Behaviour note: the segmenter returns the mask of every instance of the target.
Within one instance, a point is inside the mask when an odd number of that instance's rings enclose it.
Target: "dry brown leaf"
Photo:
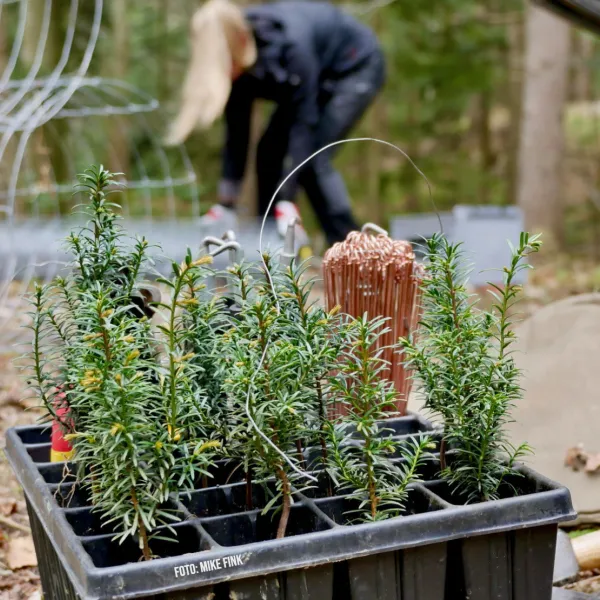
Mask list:
[[[588,456],[587,461],[585,467],[585,472],[589,474],[593,474],[600,471],[600,454],[592,454]]]
[[[7,517],[11,515],[15,512],[17,508],[17,503],[16,499],[12,498],[4,497],[0,497],[0,514]]]
[[[28,600],[36,591],[40,589],[39,575],[34,569],[22,569],[14,572],[7,571],[0,576],[0,592],[0,600]]]
[[[9,541],[6,556],[6,561],[9,568],[13,571],[25,567],[30,567],[37,566],[37,561],[33,541],[30,536],[25,536],[23,537],[13,538]]]
[[[587,594],[592,594],[597,593],[600,589],[600,577],[597,576],[593,577],[582,579],[569,586],[568,587],[574,591]]]
[[[565,456],[564,465],[571,468],[575,471],[578,471],[586,467],[588,456],[581,445],[574,447],[568,449]]]
[[[565,456],[564,465],[576,471],[582,470],[589,474],[594,474],[600,472],[600,453],[592,454],[586,452],[580,443],[578,446],[568,449]]]
[[[8,389],[0,391],[0,405],[10,405],[15,406],[19,408],[23,407],[21,403],[21,395],[22,391],[19,382],[14,382]]]

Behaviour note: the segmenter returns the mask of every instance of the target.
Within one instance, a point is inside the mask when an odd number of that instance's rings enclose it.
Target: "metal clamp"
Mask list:
[[[232,264],[241,262],[243,254],[240,244],[236,241],[234,232],[230,230],[231,231],[226,232],[221,239],[212,236],[208,236],[203,240],[202,244],[205,248],[208,254],[215,257],[226,251],[229,251],[229,257]],[[211,246],[216,246],[216,249],[210,250]]]

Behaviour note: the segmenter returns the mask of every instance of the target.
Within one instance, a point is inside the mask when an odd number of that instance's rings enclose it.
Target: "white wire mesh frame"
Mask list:
[[[7,174],[5,184],[0,186],[0,235],[5,241],[0,267],[0,348],[15,340],[18,333],[7,328],[23,305],[15,300],[29,288],[39,257],[36,253],[29,256],[29,266],[18,268],[19,260],[13,249],[20,233],[15,232],[19,219],[30,217],[39,219],[41,215],[62,219],[59,197],[72,189],[72,181],[57,181],[50,165],[44,182],[37,180],[39,169],[32,165],[31,148],[37,133],[43,125],[44,136],[52,136],[55,148],[59,148],[70,177],[86,166],[82,161],[98,162],[91,142],[85,135],[90,119],[127,120],[128,129],[140,132],[151,149],[146,148],[143,155],[135,143],[129,149],[129,160],[138,179],[123,181],[136,196],[136,214],[151,220],[153,216],[153,193],[160,189],[163,203],[162,217],[175,218],[179,216],[176,189],[187,198],[189,216],[199,216],[199,197],[196,176],[190,160],[183,147],[165,152],[154,127],[145,116],[159,107],[155,99],[126,82],[115,79],[86,76],[100,35],[104,0],[94,0],[93,9],[89,4],[90,0],[54,0],[55,7],[60,2],[68,2],[67,19],[62,47],[56,65],[52,66],[49,74],[41,75],[43,60],[50,29],[53,0],[44,0],[34,52],[29,60],[27,73],[19,79],[14,76],[22,56],[28,18],[32,18],[31,3],[27,0],[0,0],[0,20],[12,9],[17,11],[13,43],[0,76],[0,163]],[[66,72],[78,28],[78,18],[85,3],[86,8],[92,8],[92,17],[78,65]],[[70,129],[78,128],[78,146],[74,150],[64,137],[64,125],[58,128],[59,119]],[[43,276],[46,280],[53,278],[61,264],[48,264]],[[130,205],[126,200],[123,208],[126,216],[130,211]],[[46,204],[41,211],[41,197]],[[154,165],[148,168],[145,163],[151,161]],[[38,219],[39,228],[45,226]]]
[[[66,124],[72,129],[77,129],[76,142],[85,148],[67,147],[63,132],[55,132],[51,140],[61,146],[63,158],[69,163],[69,182],[63,183],[54,181],[50,184],[19,185],[19,178],[16,186],[8,189],[0,189],[0,202],[11,202],[9,209],[14,216],[18,213],[15,209],[16,200],[21,197],[32,197],[44,193],[62,193],[71,191],[74,175],[94,161],[109,164],[108,156],[99,155],[86,138],[86,132],[94,131],[94,125],[111,125],[117,119],[134,131],[142,132],[153,148],[149,158],[160,166],[160,172],[153,175],[149,174],[136,144],[131,144],[128,149],[130,153],[135,171],[141,177],[137,180],[120,179],[131,190],[145,190],[149,202],[151,189],[164,189],[167,194],[168,210],[161,213],[162,217],[178,218],[178,212],[175,202],[174,188],[185,185],[189,186],[190,217],[199,216],[199,201],[195,173],[188,155],[182,145],[166,153],[155,132],[155,127],[149,123],[145,113],[152,110],[152,103],[148,103],[143,111],[138,104],[134,109],[124,104],[127,99],[117,86],[103,89],[101,95],[95,86],[78,88],[64,110],[82,117],[102,117],[102,124],[88,118],[77,120],[65,118]],[[101,107],[98,102],[108,95],[117,102],[113,105]],[[45,124],[45,134],[52,134],[57,118]],[[152,208],[148,201],[143,216],[147,218],[152,217]],[[181,163],[180,174],[174,177],[172,172],[177,161]],[[19,169],[21,182],[27,173],[31,173],[30,169]],[[59,217],[61,212],[57,204],[53,216]],[[94,103],[100,110],[91,110],[87,107]],[[130,213],[126,202],[123,207],[126,214]],[[109,148],[109,153],[116,152],[117,148]],[[112,145],[109,135],[105,141]],[[32,216],[39,217],[39,213],[35,211]],[[73,154],[77,154],[78,160],[74,161]],[[15,132],[17,138],[21,132]],[[29,135],[27,141],[32,142]]]
[[[103,115],[130,114],[156,110],[159,106],[158,101],[128,83],[113,79],[98,77],[82,79],[78,88],[74,90],[73,94],[62,109],[57,112],[53,119]],[[98,96],[98,104],[87,106],[84,100],[74,101],[76,95],[84,95],[87,88],[96,88]],[[14,126],[12,116],[1,110],[2,106],[0,104],[0,131],[4,131]],[[31,94],[46,84],[46,79],[39,79],[32,82],[27,94]],[[53,93],[59,93],[69,82],[69,78],[61,78],[56,83],[56,87]],[[18,82],[9,82],[5,89],[10,90],[16,89],[21,91]],[[27,129],[25,123],[15,131]],[[27,101],[25,96],[20,98],[19,102]],[[48,121],[40,121],[39,126]]]

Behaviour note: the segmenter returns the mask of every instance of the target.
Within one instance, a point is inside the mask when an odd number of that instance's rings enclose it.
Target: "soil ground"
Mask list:
[[[34,423],[39,418],[39,413],[32,402],[25,400],[22,382],[12,361],[15,355],[3,354],[0,357],[0,600],[37,600],[41,597],[37,570],[31,556],[32,541],[28,531],[28,518],[22,491],[14,476],[3,451],[5,443],[5,431],[12,426]]]

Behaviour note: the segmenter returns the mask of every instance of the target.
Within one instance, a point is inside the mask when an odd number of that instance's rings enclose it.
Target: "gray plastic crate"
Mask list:
[[[502,282],[501,273],[495,273],[494,269],[501,269],[510,262],[511,252],[507,240],[516,245],[523,227],[522,213],[518,207],[478,206],[458,205],[450,212],[442,213],[438,216],[432,213],[411,215],[392,218],[390,224],[391,236],[395,239],[405,239],[417,244],[422,244],[423,239],[443,230],[444,235],[452,242],[462,242],[467,261],[472,264],[472,272],[470,276],[470,283],[475,286],[484,285],[489,281]],[[525,282],[525,271],[521,271],[514,281],[521,284]]]
[[[17,279],[38,277],[49,280],[62,268],[59,262],[68,262],[69,256],[64,252],[63,241],[69,232],[81,226],[82,222],[72,221],[39,221],[30,220],[13,225],[11,236],[8,233],[8,225],[0,222],[0,261],[14,261],[14,265],[9,274]],[[183,259],[188,246],[195,255],[199,250],[203,240],[208,235],[220,237],[226,232],[203,227],[192,221],[179,221],[137,220],[129,219],[121,222],[130,236],[145,236],[151,244],[155,244],[161,247],[151,249],[150,254],[156,262],[156,269],[164,275],[170,273],[170,262],[163,257],[168,257],[179,262]],[[235,232],[236,239],[240,244],[247,259],[253,261],[258,259],[260,223],[257,219],[240,223]],[[277,232],[273,223],[269,221],[265,229],[263,239],[263,249],[279,250],[284,242]],[[215,261],[215,268],[223,268],[228,265],[227,255],[221,255]],[[0,268],[0,276],[4,272]]]

